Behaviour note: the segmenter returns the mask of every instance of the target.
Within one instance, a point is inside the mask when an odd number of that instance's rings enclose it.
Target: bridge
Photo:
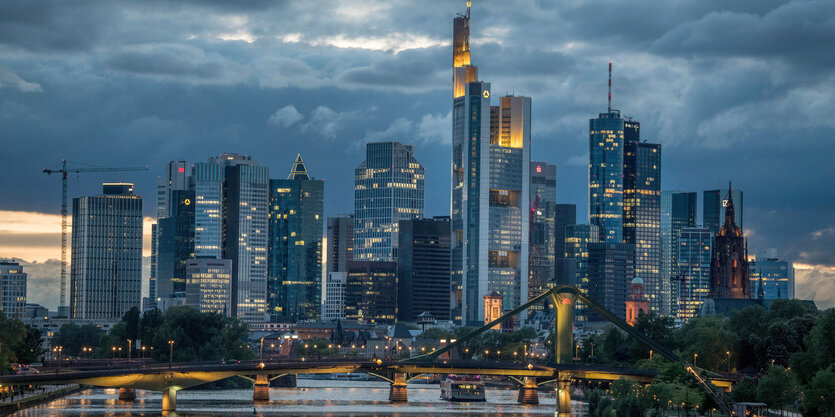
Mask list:
[[[348,373],[365,373],[390,383],[389,400],[393,402],[407,402],[407,384],[417,377],[428,374],[491,375],[508,377],[520,384],[519,403],[538,404],[538,386],[554,382],[557,399],[555,417],[569,417],[571,408],[570,383],[577,380],[612,381],[625,377],[646,384],[652,382],[656,373],[652,370],[573,363],[573,317],[575,302],[579,300],[651,349],[673,362],[681,362],[676,355],[645,336],[616,316],[588,298],[574,286],[556,286],[514,310],[459,339],[431,353],[400,360],[347,361],[341,360],[285,360],[260,362],[147,364],[114,368],[65,370],[58,372],[6,376],[0,377],[0,385],[48,385],[74,383],[104,387],[118,387],[120,400],[135,400],[135,388],[162,392],[162,412],[172,412],[176,410],[177,391],[234,376],[246,378],[254,382],[253,401],[269,400],[269,381],[288,375]],[[459,346],[464,342],[488,330],[549,297],[555,307],[555,363],[549,366],[485,361],[439,359],[441,355]],[[730,416],[732,407],[722,391],[729,389],[733,381],[716,375],[703,376],[705,370],[683,365],[723,410]]]

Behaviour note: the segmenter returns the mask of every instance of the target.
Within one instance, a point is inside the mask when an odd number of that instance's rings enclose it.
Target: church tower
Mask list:
[[[747,248],[742,231],[735,223],[734,216],[734,205],[731,193],[732,188],[729,184],[729,192],[725,210],[725,222],[721,229],[717,232],[711,260],[710,279],[710,298],[750,298],[749,270],[747,258]]]

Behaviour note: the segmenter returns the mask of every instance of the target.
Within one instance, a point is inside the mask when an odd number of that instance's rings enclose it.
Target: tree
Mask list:
[[[7,371],[11,368],[11,364],[19,363],[21,361],[18,355],[20,348],[24,343],[26,335],[26,328],[20,320],[13,318],[7,318],[4,313],[0,311],[0,339],[0,371]]]
[[[831,417],[835,412],[835,365],[831,365],[827,368],[820,371],[812,378],[811,382],[805,392],[803,404],[803,412],[804,416],[820,416]]]
[[[723,318],[715,316],[693,318],[675,332],[675,338],[679,343],[679,347],[684,354],[685,360],[692,363],[694,353],[698,355],[696,365],[701,368],[716,370],[726,369],[727,364],[727,352],[734,348],[735,335],[729,330],[726,322]]]
[[[817,364],[815,355],[810,352],[800,351],[792,354],[789,361],[791,370],[797,375],[800,384],[807,385],[819,369]]]
[[[61,326],[57,334],[54,335],[51,341],[52,346],[61,346],[64,354],[71,356],[80,356],[83,347],[96,348],[101,348],[101,340],[105,333],[101,328],[91,324],[80,326],[70,323]],[[101,349],[99,349],[99,356],[103,355]]]
[[[168,360],[170,351],[169,341],[174,341],[173,354],[173,360],[179,362],[203,360],[239,359],[249,359],[255,356],[246,344],[245,340],[248,333],[247,326],[240,320],[226,317],[215,313],[203,313],[191,307],[182,306],[167,309],[163,316],[163,320],[153,337],[153,356],[158,360],[163,361]]]
[[[782,411],[784,407],[797,401],[799,396],[799,392],[797,380],[794,374],[781,366],[772,366],[762,378],[760,378],[757,388],[757,397],[759,401],[767,404],[772,408],[778,408]]]
[[[797,332],[789,326],[788,321],[784,320],[779,320],[770,324],[767,331],[766,344],[767,359],[777,364],[787,366],[789,361],[789,356],[800,349],[800,347],[797,342]]]
[[[122,322],[125,322],[125,334],[126,338],[131,340],[134,342],[140,338],[140,331],[141,323],[140,312],[137,307],[133,307],[125,313],[122,318]]]
[[[731,394],[732,399],[736,402],[755,402],[757,399],[757,384],[755,380],[749,377],[745,377],[737,383],[732,389]]]
[[[835,362],[835,308],[830,308],[818,319],[814,327],[809,333],[806,340],[808,351],[815,356],[815,360],[820,368],[824,368]]]
[[[29,325],[25,325],[25,336],[16,352],[19,362],[28,364],[38,361],[39,359],[46,351],[42,346],[43,332],[42,330]]]
[[[144,312],[140,321],[139,338],[144,345],[151,345],[153,340],[154,335],[159,327],[161,326],[163,318],[162,312],[159,309],[155,308],[154,309]]]
[[[654,311],[650,311],[648,314],[640,313],[634,327],[635,330],[641,333],[662,346],[672,350],[673,346],[671,338],[673,333],[674,321],[673,317],[663,316]],[[651,348],[645,345],[636,338],[629,336],[629,353],[630,357],[635,359],[642,358],[649,358],[649,352]]]

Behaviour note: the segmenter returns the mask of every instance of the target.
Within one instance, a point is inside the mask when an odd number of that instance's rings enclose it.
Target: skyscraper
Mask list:
[[[367,143],[366,148],[366,159],[355,169],[354,234],[353,257],[359,261],[383,261],[390,262],[396,260],[398,239],[398,221],[423,217],[424,209],[424,167],[415,159],[413,146],[393,142]]]
[[[393,323],[397,316],[397,264],[393,262],[381,262],[355,261],[349,263],[345,291],[345,319],[356,320],[371,323]]]
[[[749,271],[747,256],[747,246],[741,228],[735,224],[735,210],[732,189],[729,185],[729,197],[726,203],[724,224],[715,237],[711,261],[710,276],[710,298],[749,298],[750,294]]]
[[[166,211],[168,217],[158,219],[158,239],[157,270],[155,294],[157,298],[185,298],[186,284],[186,262],[194,256],[194,236],[195,202],[194,191],[188,190],[176,190],[171,192],[171,200]]]
[[[25,315],[26,306],[27,274],[23,271],[23,267],[16,261],[9,259],[0,259],[0,309],[7,318],[12,318],[23,319]]]
[[[588,297],[622,319],[626,320],[626,302],[630,284],[635,277],[634,264],[634,245],[621,243],[609,243],[602,242],[588,244]],[[588,321],[605,321],[602,317],[593,312],[587,312]]]
[[[598,118],[590,120],[589,147],[590,160],[589,165],[589,222],[600,227],[601,241],[613,243],[623,243],[623,190],[624,172],[623,168],[624,158],[624,120],[620,115],[619,111],[610,109],[607,113],[600,113]]]
[[[222,258],[232,260],[232,280],[231,284],[232,300],[232,315],[250,323],[266,321],[267,315],[268,187],[269,170],[247,156],[231,154],[223,154],[216,158],[212,158],[209,162],[223,166],[223,184],[222,195],[223,209]]]
[[[710,267],[712,239],[709,229],[698,227],[684,227],[680,229],[677,241],[677,261],[679,272],[673,281],[676,295],[676,303],[673,313],[678,319],[685,321],[697,316],[705,299],[709,297],[710,285]]]
[[[734,223],[742,230],[744,230],[743,223],[743,192],[740,190],[731,190],[729,195],[727,191],[717,190],[703,191],[703,218],[704,226],[708,228],[714,235],[719,232],[726,216],[726,207],[731,197],[734,202]]]
[[[678,308],[679,280],[679,274],[683,273],[682,269],[677,266],[677,261],[679,250],[679,241],[680,231],[684,228],[691,228],[696,227],[697,209],[697,192],[663,191],[662,196],[662,264],[661,268],[662,280],[667,281],[669,285],[670,314],[674,314]]]
[[[401,220],[399,227],[399,245],[397,262],[398,272],[398,321],[415,322],[420,314],[429,311],[436,320],[449,320],[450,304],[450,226],[448,217],[436,217],[432,219],[423,219]]]
[[[640,142],[638,122],[629,119],[624,121],[624,136],[623,235],[624,243],[635,244],[635,274],[642,279],[645,296],[649,299],[650,309],[662,313],[667,312],[670,301],[669,295],[669,279],[662,279],[661,268],[661,232],[660,228],[661,168],[661,145],[644,142]]]
[[[119,320],[131,307],[139,307],[141,295],[142,245],[142,197],[133,194],[133,185],[124,183],[104,183],[102,195],[73,198],[72,257],[70,291],[71,318],[88,319]]]
[[[504,298],[503,307],[512,309],[528,300],[529,207],[530,133],[531,101],[529,97],[502,96],[498,106],[491,107],[490,84],[477,79],[477,69],[470,64],[469,35],[470,12],[468,8],[467,15],[455,17],[453,47],[453,126],[451,212],[452,246],[453,320],[466,323],[481,323],[484,318],[483,296],[494,290]]]
[[[530,196],[531,206],[529,216],[530,220],[530,242],[528,298],[533,298],[547,290],[549,284],[553,284],[555,277],[555,262],[556,256],[555,235],[556,185],[556,165],[531,161],[530,166]]]
[[[573,260],[573,269],[577,276],[570,280],[566,279],[566,283],[573,282],[584,294],[588,294],[589,288],[589,274],[588,270],[589,250],[589,244],[600,242],[599,228],[595,225],[575,224],[565,226],[565,258],[569,260]],[[577,321],[587,321],[588,317],[585,306],[578,302],[575,315]]]
[[[207,162],[198,162],[193,165],[193,188],[195,192],[195,257],[203,257],[222,258],[223,226],[223,208],[224,202],[223,189],[225,168],[224,170],[223,154],[218,158],[212,158]]]
[[[324,182],[310,178],[300,155],[298,155],[287,179],[270,180],[269,197],[269,241],[268,308],[272,321],[286,321],[313,320],[319,318],[321,310],[322,243]]]
[[[555,282],[559,284],[572,283],[576,283],[576,263],[574,260],[566,261],[566,226],[577,223],[576,216],[576,205],[572,204],[555,204],[554,220],[555,260]],[[570,277],[563,275],[570,274]]]
[[[327,265],[325,300],[323,304],[323,319],[330,321],[344,318],[345,294],[347,279],[347,266],[353,259],[353,235],[354,219],[353,215],[348,214],[337,217],[329,217],[327,229]]]

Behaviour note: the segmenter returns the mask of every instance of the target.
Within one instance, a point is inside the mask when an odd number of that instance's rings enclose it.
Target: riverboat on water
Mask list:
[[[485,394],[485,386],[480,376],[464,376],[448,375],[441,383],[441,399],[450,401],[473,402],[482,402],[486,401]]]

